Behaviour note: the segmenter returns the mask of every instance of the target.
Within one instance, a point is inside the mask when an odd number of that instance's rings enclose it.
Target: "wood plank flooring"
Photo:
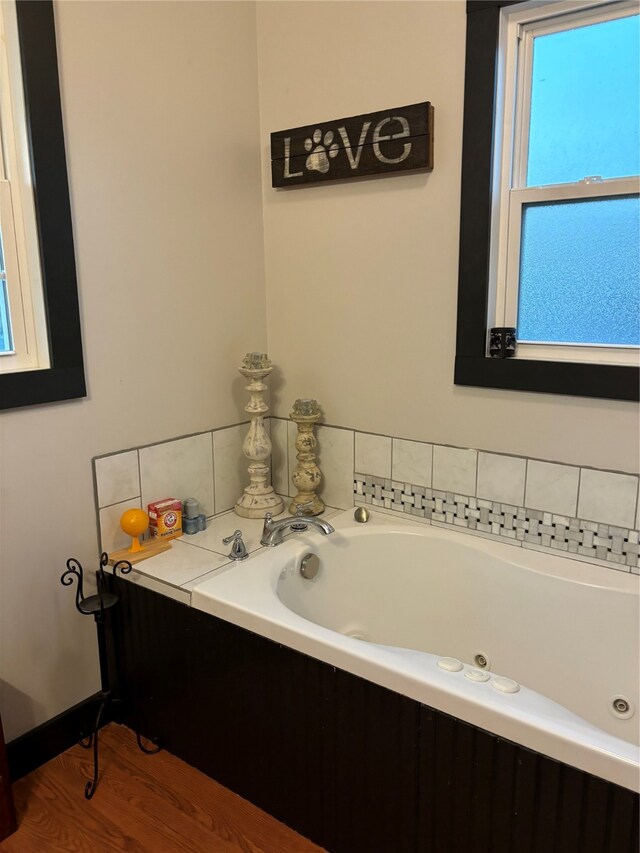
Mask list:
[[[19,830],[0,844],[0,853],[110,853],[115,850],[136,853],[326,853],[321,849],[262,811],[165,751],[148,756],[138,750],[134,733],[125,727],[111,724],[100,732],[100,782],[91,802],[84,799],[84,783],[91,775],[92,752],[75,746],[13,785]]]

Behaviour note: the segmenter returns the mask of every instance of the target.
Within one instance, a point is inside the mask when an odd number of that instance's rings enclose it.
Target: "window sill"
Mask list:
[[[86,389],[83,365],[77,367],[55,368],[0,374],[0,410],[9,409],[73,399],[86,396]]]
[[[504,359],[481,356],[471,356],[457,355],[455,361],[455,384],[460,385],[546,393],[597,398],[636,401],[640,399],[640,371],[635,367],[618,365],[566,362],[557,362],[508,358]]]

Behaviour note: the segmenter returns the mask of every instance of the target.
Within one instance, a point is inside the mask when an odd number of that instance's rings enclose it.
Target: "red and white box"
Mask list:
[[[150,537],[160,539],[170,539],[182,536],[182,504],[180,500],[173,498],[168,498],[153,502],[148,505],[149,525]]]

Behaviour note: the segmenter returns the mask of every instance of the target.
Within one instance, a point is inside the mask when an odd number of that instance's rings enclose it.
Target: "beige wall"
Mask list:
[[[636,406],[628,403],[456,387],[452,383],[456,315],[465,25],[465,2],[259,2],[258,30],[269,350],[282,372],[275,413],[286,417],[295,397],[318,397],[329,423],[408,438],[514,453],[577,464],[631,471],[638,471],[638,426]],[[269,132],[425,100],[435,105],[435,168],[430,175],[398,176],[277,191],[270,187]]]
[[[72,591],[59,585],[66,558],[74,555],[93,571],[98,555],[90,459],[96,454],[239,421],[245,397],[236,367],[241,353],[266,345],[260,176],[255,4],[251,3],[60,2],[55,7],[62,94],[89,395],[86,400],[0,414],[0,701],[6,736],[11,739],[100,689],[93,620],[75,614]]]

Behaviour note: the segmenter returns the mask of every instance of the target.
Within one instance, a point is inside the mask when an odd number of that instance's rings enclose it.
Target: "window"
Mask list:
[[[53,8],[50,0],[36,3],[22,0],[1,3],[0,104],[1,143],[0,162],[0,405],[3,409],[85,396],[85,386],[67,175],[59,91]]]
[[[33,193],[29,160],[15,3],[1,3],[0,8],[0,39],[4,48],[0,56],[0,130],[2,143],[0,158],[0,373],[45,367],[49,367],[40,265]]]
[[[477,0],[468,5],[467,53],[456,383],[637,400],[640,333],[639,252],[640,248],[639,139],[638,23],[637,4],[580,2],[543,4]],[[516,326],[518,342],[516,359],[487,358],[488,329],[493,326]]]

